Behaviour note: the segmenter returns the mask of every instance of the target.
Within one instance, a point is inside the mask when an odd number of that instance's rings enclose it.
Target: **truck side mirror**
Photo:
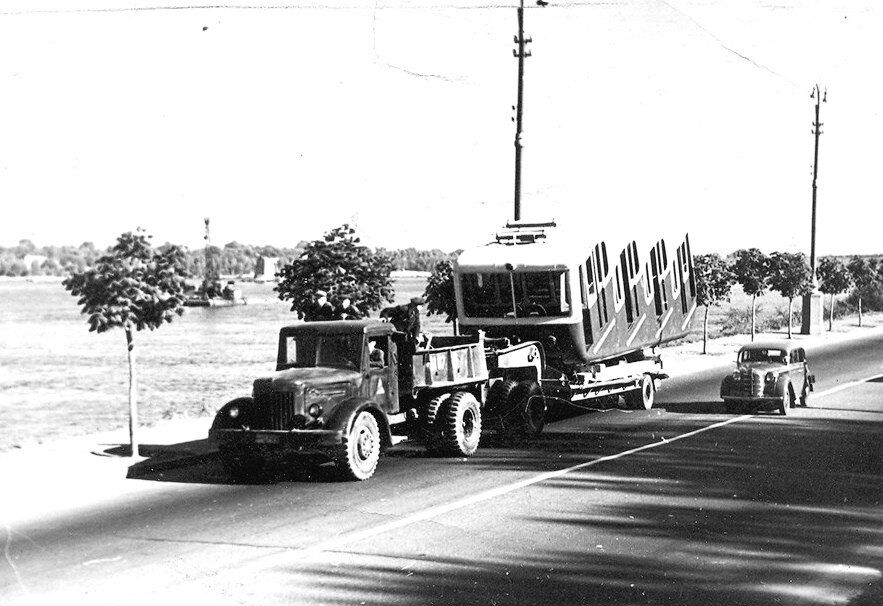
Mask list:
[[[809,374],[808,376],[807,374],[807,379],[810,384],[814,384],[816,382],[816,378],[814,374]]]

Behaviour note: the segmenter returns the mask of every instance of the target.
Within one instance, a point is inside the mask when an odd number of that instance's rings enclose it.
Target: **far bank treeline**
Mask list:
[[[29,240],[21,240],[17,246],[0,248],[0,276],[18,277],[37,276],[67,276],[72,272],[81,271],[93,265],[99,257],[109,252],[111,247],[100,249],[90,242],[85,242],[77,246],[38,246]],[[257,259],[261,257],[274,257],[280,259],[280,266],[300,257],[308,245],[308,241],[302,241],[292,248],[250,245],[234,241],[220,246],[211,246],[209,252],[218,260],[220,273],[224,275],[245,276],[254,275]],[[376,250],[391,260],[393,270],[432,271],[439,262],[454,258],[459,251],[447,252],[438,249],[420,250],[414,248],[396,249],[381,249]],[[193,276],[201,276],[204,272],[205,252],[203,248],[185,250],[186,271]],[[171,244],[167,243],[159,249],[169,248]]]

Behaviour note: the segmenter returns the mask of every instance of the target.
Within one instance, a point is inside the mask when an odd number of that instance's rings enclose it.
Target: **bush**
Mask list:
[[[721,326],[721,335],[726,336],[730,336],[740,334],[750,334],[751,328],[751,305],[742,308],[734,307],[727,309]],[[756,307],[756,329],[759,333],[765,330],[765,320],[763,312],[763,306],[759,304]]]
[[[883,311],[883,285],[876,284],[866,288],[862,294],[862,307],[864,311]],[[856,290],[853,290],[844,301],[846,308],[851,312],[857,312],[858,308],[858,294]]]

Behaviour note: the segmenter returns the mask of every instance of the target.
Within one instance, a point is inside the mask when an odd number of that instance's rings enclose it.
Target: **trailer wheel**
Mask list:
[[[512,411],[512,416],[515,422],[514,428],[517,432],[529,437],[538,436],[544,428],[546,415],[546,401],[540,385],[535,381],[521,381],[511,393]]]
[[[639,410],[651,410],[654,401],[655,389],[653,378],[648,374],[644,374],[641,380],[641,384],[639,388],[625,393],[625,400],[628,408]]]
[[[441,411],[436,421],[440,430],[440,449],[443,454],[451,456],[469,456],[475,453],[479,444],[481,432],[481,414],[478,402],[472,394],[467,392],[456,392],[445,400]]]
[[[339,446],[335,458],[338,472],[342,479],[359,481],[369,479],[375,472],[379,459],[381,443],[377,421],[369,411],[362,411],[356,417],[351,427]]]

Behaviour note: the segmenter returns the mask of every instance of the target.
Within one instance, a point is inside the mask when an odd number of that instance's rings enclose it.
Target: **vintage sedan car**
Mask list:
[[[813,391],[815,376],[809,373],[804,349],[796,344],[787,342],[755,342],[742,347],[738,353],[734,372],[726,376],[721,383],[720,394],[730,412],[756,410],[761,408],[777,410],[783,415],[787,415],[789,410],[797,405],[806,406],[809,392]]]

